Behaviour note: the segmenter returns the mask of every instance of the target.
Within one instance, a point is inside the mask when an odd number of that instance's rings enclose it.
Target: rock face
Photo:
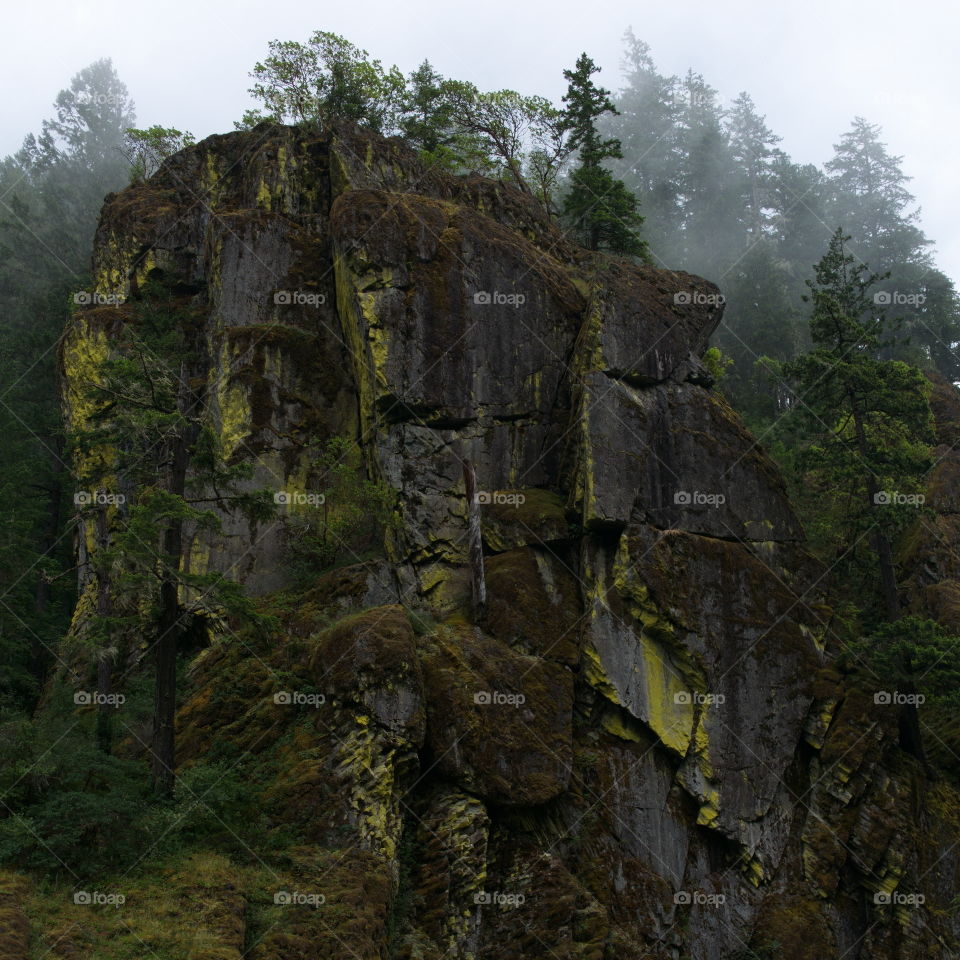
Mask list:
[[[170,159],[150,181],[107,198],[93,262],[98,292],[124,295],[125,306],[87,308],[76,315],[63,344],[68,413],[82,422],[81,380],[119,337],[151,282],[199,323],[206,410],[228,456],[253,467],[252,486],[304,493],[318,490],[318,442],[348,440],[367,478],[388,490],[396,514],[380,550],[317,576],[281,613],[282,629],[265,648],[213,643],[194,660],[179,723],[181,760],[201,757],[214,738],[270,760],[256,784],[276,825],[294,824],[317,861],[341,852],[327,902],[366,902],[363,913],[335,912],[322,931],[294,920],[252,948],[252,958],[335,955],[422,958],[698,958],[922,958],[956,956],[958,929],[949,912],[959,870],[954,793],[944,784],[923,795],[915,765],[896,747],[896,717],[832,668],[822,571],[808,555],[778,471],[721,398],[698,358],[723,311],[716,287],[694,276],[617,262],[570,245],[529,198],[502,184],[426,171],[403,144],[343,130],[317,138],[295,128],[262,125],[252,131],[210,138]],[[185,563],[229,572],[259,595],[291,583],[292,510],[259,527],[227,514],[222,534],[194,533]],[[471,617],[463,460],[477,471],[488,603],[481,619]],[[292,683],[325,695],[309,717],[271,699]],[[77,611],[78,623],[91,607],[90,585]],[[209,696],[226,675],[230,692]]]

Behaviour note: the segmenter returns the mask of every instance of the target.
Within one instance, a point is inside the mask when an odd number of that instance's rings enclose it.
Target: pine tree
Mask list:
[[[730,144],[730,154],[738,168],[742,185],[739,191],[745,210],[745,229],[749,240],[756,240],[765,235],[768,230],[772,197],[772,163],[781,154],[777,146],[781,139],[766,126],[765,118],[757,113],[753,99],[745,92],[740,93],[726,119],[726,128]]]
[[[680,102],[679,123],[679,180],[681,201],[683,268],[703,275],[719,283],[746,247],[746,238],[742,220],[743,208],[738,196],[738,178],[727,135],[723,125],[723,113],[717,102],[717,92],[698,74],[689,71],[677,89]]]
[[[28,708],[37,696],[69,620],[72,604],[70,538],[64,536],[69,483],[60,418],[55,346],[75,295],[89,288],[89,250],[104,195],[128,182],[128,165],[118,150],[125,132],[136,120],[127,91],[106,59],[82,69],[54,101],[54,115],[43,122],[40,134],[27,136],[21,151],[0,163],[0,376],[0,487],[6,511],[0,529],[0,583],[5,601],[0,607],[0,652],[11,668],[0,677],[0,699]]]
[[[600,131],[621,141],[622,159],[611,158],[610,169],[637,197],[645,218],[644,230],[655,261],[672,267],[681,264],[682,248],[679,231],[681,220],[679,173],[679,113],[681,106],[677,94],[678,78],[664,76],[659,73],[651,56],[649,46],[628,30],[624,36],[625,50],[621,65],[626,83],[617,98],[617,114],[605,113],[597,120]]]
[[[579,164],[570,176],[570,187],[564,202],[564,212],[584,244],[591,249],[646,256],[646,244],[637,234],[643,219],[638,212],[636,197],[602,165],[606,159],[622,157],[620,142],[615,138],[603,138],[597,127],[597,119],[606,112],[617,113],[607,90],[596,86],[591,77],[600,70],[584,52],[578,59],[574,70],[564,70],[564,76],[568,81],[568,90],[563,99],[566,105],[564,123],[569,135],[569,148],[579,151]]]
[[[786,366],[787,374],[795,380],[798,405],[806,422],[809,440],[803,459],[808,478],[833,503],[840,553],[854,558],[862,554],[858,544],[867,536],[872,543],[881,586],[881,598],[887,618],[895,621],[900,613],[892,541],[909,517],[892,494],[906,495],[919,490],[930,464],[930,444],[933,440],[927,381],[919,370],[900,361],[878,359],[883,343],[884,318],[870,291],[881,277],[873,275],[846,250],[849,237],[837,229],[809,284],[812,307],[810,326],[813,349]]]
[[[926,259],[925,247],[930,243],[915,224],[920,212],[909,209],[915,200],[907,188],[910,178],[901,170],[902,158],[890,154],[881,139],[880,127],[858,116],[834,148],[834,156],[826,165],[832,191],[829,213],[833,222],[842,222],[853,239],[853,249],[862,260],[875,264],[875,268],[884,272],[899,264]]]
[[[471,151],[456,127],[454,120],[455,105],[453,85],[435,70],[428,60],[424,60],[408,77],[400,126],[401,135],[418,149],[428,161],[456,172],[463,164],[465,155]]]

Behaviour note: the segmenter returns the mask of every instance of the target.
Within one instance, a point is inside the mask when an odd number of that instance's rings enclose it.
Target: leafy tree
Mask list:
[[[255,82],[249,92],[263,104],[266,114],[259,110],[248,111],[239,126],[250,126],[264,118],[278,122],[312,122],[325,129],[336,120],[348,120],[368,127],[376,132],[388,134],[396,130],[405,90],[404,78],[396,66],[385,69],[380,60],[370,60],[368,53],[337,34],[318,30],[304,43],[293,41],[270,41],[269,56],[255,65],[251,75]]]
[[[582,242],[592,250],[606,249],[614,252],[646,257],[646,245],[637,232],[643,220],[638,211],[636,197],[602,165],[606,159],[622,157],[620,142],[615,138],[603,138],[597,127],[597,119],[606,112],[617,113],[609,97],[609,91],[596,85],[591,77],[600,70],[585,53],[578,58],[574,70],[564,70],[564,76],[568,82],[568,90],[563,99],[566,105],[564,123],[569,135],[569,148],[578,151],[578,164],[571,175],[569,189],[564,202],[564,211]]]
[[[525,194],[532,192],[525,176],[525,158],[530,139],[539,125],[543,123],[551,107],[545,99],[536,97],[525,97],[511,89],[483,93],[470,83],[457,81],[452,86],[453,117],[460,130],[478,146],[484,158],[483,167],[485,172],[512,180]]]
[[[124,155],[131,167],[131,182],[149,178],[155,172],[166,158],[195,143],[195,139],[191,133],[155,125],[145,129],[129,128],[126,132],[123,149]]]
[[[730,357],[726,355],[716,346],[711,346],[704,352],[703,359],[704,365],[716,384],[719,383],[727,377],[730,369],[734,362]]]

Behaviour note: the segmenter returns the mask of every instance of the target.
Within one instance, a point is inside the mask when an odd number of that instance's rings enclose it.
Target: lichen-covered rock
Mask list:
[[[519,654],[471,626],[441,628],[424,651],[423,663],[427,693],[427,741],[436,769],[466,789],[491,802],[504,805],[539,805],[557,796],[568,783],[572,761],[573,676],[570,670],[550,661]]]
[[[92,415],[80,386],[113,347],[147,289],[160,290],[200,335],[206,415],[231,459],[252,466],[251,486],[303,493],[317,488],[317,447],[333,437],[352,442],[363,476],[388,490],[396,513],[379,542],[300,583],[289,550],[295,512],[260,527],[225,512],[221,534],[191,530],[190,568],[228,570],[265,603],[279,625],[272,636],[219,639],[191,659],[178,725],[179,762],[188,765],[216,750],[245,758],[272,836],[296,835],[282,878],[327,892],[323,910],[273,908],[254,887],[243,888],[257,942],[243,946],[257,960],[335,956],[446,960],[546,957],[610,960],[857,957],[902,960],[958,955],[960,931],[951,911],[960,873],[956,793],[944,783],[932,791],[897,742],[896,722],[835,663],[823,571],[803,550],[801,532],[776,468],[712,386],[699,357],[723,310],[717,288],[703,280],[575,248],[533,199],[504,184],[427,169],[403,143],[339,128],[325,133],[268,125],[206,140],[170,158],[154,177],[106,200],[93,257],[98,292],[124,295],[124,307],[78,310],[62,342],[65,406],[74,427]],[[937,519],[910,532],[902,552],[911,607],[960,624],[955,476],[960,402],[950,385],[935,385],[941,464],[930,483]],[[481,613],[472,611],[467,518],[479,513],[488,602]],[[88,561],[97,544],[88,524],[79,531],[82,594],[74,624],[80,631],[94,604]],[[233,944],[231,896],[208,919]],[[477,504],[465,503],[464,461],[477,473]]]

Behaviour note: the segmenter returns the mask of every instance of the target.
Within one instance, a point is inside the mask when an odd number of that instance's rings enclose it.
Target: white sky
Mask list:
[[[426,57],[445,75],[471,80],[485,89],[509,87],[558,99],[565,89],[562,73],[584,49],[604,68],[599,81],[616,91],[620,84],[621,36],[628,25],[649,44],[662,73],[684,73],[689,66],[704,74],[726,102],[747,89],[794,160],[822,164],[832,154],[832,146],[857,113],[881,125],[891,152],[902,156],[922,213],[922,227],[936,243],[940,267],[960,282],[960,177],[956,175],[960,135],[954,103],[960,89],[960,58],[957,53],[960,6],[935,0],[831,0],[785,4],[772,0],[661,0],[639,4],[618,0],[481,0],[475,3],[435,0],[306,2],[302,0],[166,0],[162,2],[35,0],[3,10],[6,41],[0,64],[0,89],[4,90],[0,154],[10,153],[51,111],[51,101],[77,71],[95,59],[109,55],[136,102],[139,123],[175,126],[199,136],[228,131],[248,105],[249,70],[272,39],[305,39],[316,28],[340,33],[387,64],[395,63],[406,73]]]

